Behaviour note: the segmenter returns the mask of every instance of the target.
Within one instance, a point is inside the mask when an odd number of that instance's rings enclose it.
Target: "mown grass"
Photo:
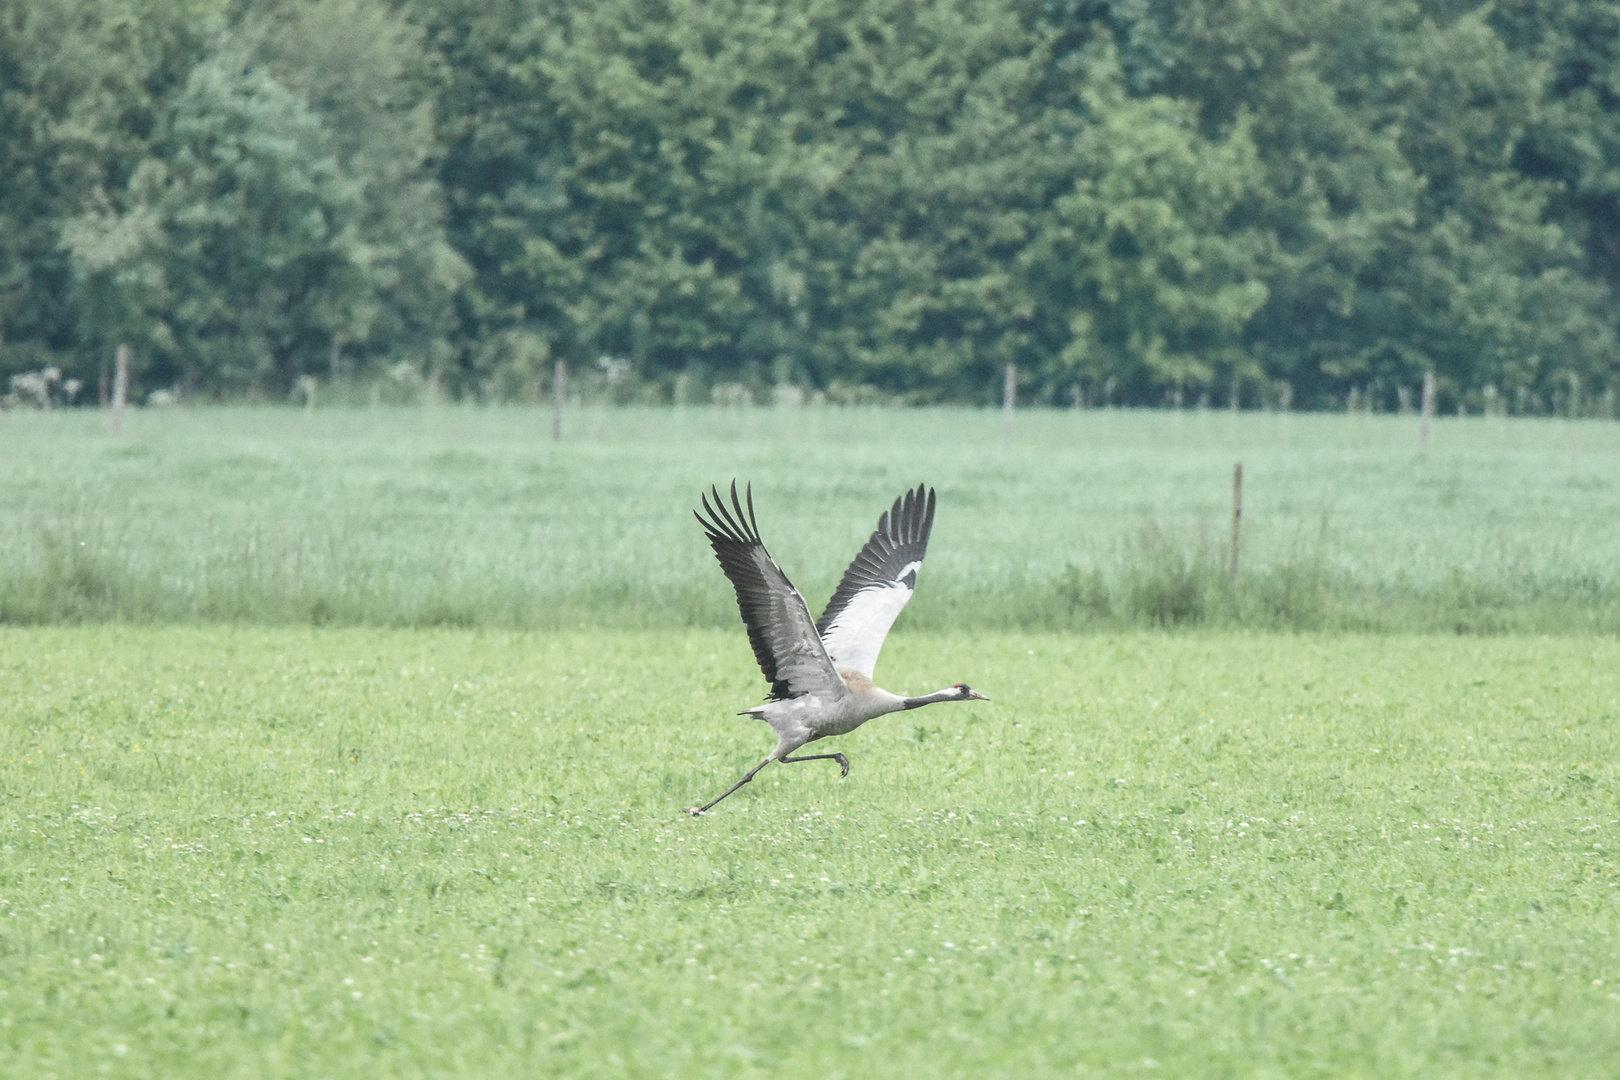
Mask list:
[[[1023,411],[1007,444],[998,414],[968,410],[828,409],[582,409],[571,412],[564,442],[549,440],[549,414],[537,410],[224,408],[140,412],[114,440],[99,413],[7,414],[0,419],[8,466],[0,475],[0,622],[35,624],[107,621],[634,629],[732,625],[736,611],[689,512],[708,483],[753,479],[766,541],[816,606],[892,497],[922,479],[940,486],[942,505],[923,585],[905,621],[912,628],[1088,629],[1178,625],[1447,632],[1615,631],[1620,617],[1620,426],[1610,422],[1454,418],[1437,421],[1430,451],[1418,448],[1415,420],[1401,416]],[[1231,466],[1240,458],[1247,472],[1241,580],[1227,578]]]
[[[1591,638],[979,633],[896,635],[884,653],[880,681],[907,691],[968,679],[996,701],[881,719],[840,742],[855,764],[846,782],[824,763],[774,768],[703,820],[680,810],[728,784],[771,745],[764,726],[729,715],[760,691],[740,632],[670,633],[104,626],[0,630],[0,1075],[169,1077],[540,1076],[810,1076],[1563,1077],[1610,1075],[1620,1040],[1620,715],[1620,642]]]

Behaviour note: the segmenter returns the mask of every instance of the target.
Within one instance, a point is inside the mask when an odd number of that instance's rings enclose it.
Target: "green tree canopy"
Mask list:
[[[1446,406],[1568,410],[1615,398],[1620,236],[1620,3],[1531,0],[1475,5],[1429,0],[1023,0],[999,6],[956,0],[606,0],[585,6],[548,0],[0,0],[0,375],[50,361],[91,376],[118,339],[137,345],[144,382],[208,394],[281,393],[301,375],[373,377],[386,367],[480,399],[534,394],[554,358],[605,371],[655,397],[710,383],[797,384],[847,399],[992,401],[1005,363],[1017,365],[1024,400],[1343,407],[1349,395],[1387,408],[1432,370]]]

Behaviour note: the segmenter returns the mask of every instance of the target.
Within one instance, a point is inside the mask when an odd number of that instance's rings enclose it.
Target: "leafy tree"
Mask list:
[[[459,394],[532,394],[555,356],[669,389],[677,379],[811,383],[848,398],[876,390],[908,401],[992,399],[1003,363],[1018,364],[1024,400],[1065,400],[1078,383],[1139,405],[1233,396],[1334,408],[1354,389],[1388,404],[1429,370],[1439,374],[1443,403],[1479,405],[1489,385],[1523,409],[1565,409],[1619,384],[1614,297],[1620,266],[1620,0],[1503,0],[1485,7],[1442,0],[1026,0],[991,6],[960,0],[606,0],[586,6],[545,0],[0,0],[0,369],[56,363],[89,378],[117,339],[139,343],[148,384],[172,380],[206,393],[278,392],[302,374],[399,363]]]
[[[210,0],[0,0],[0,187],[0,374],[53,362],[92,382],[103,359],[93,333],[86,337],[85,298],[77,292],[70,257],[62,244],[62,230],[73,217],[122,190],[140,161],[170,96],[201,52],[203,29],[218,6]]]
[[[1000,360],[1018,358],[1029,312],[1008,262],[1061,173],[1036,127],[1019,119],[1027,91],[1044,73],[1026,27],[1012,14],[976,19],[970,6],[941,0],[923,5],[819,0],[790,8],[746,0],[721,3],[619,1],[557,11],[511,5],[434,24],[456,100],[488,102],[489,115],[464,120],[446,158],[446,179],[463,248],[477,270],[489,317],[543,327],[555,349],[583,360],[603,352],[631,357],[646,375],[665,378],[692,366],[726,378],[869,382],[933,397],[964,377],[978,384]]]
[[[331,373],[345,372],[354,361],[407,362],[427,376],[449,365],[457,296],[471,272],[446,236],[443,194],[435,174],[440,153],[433,104],[428,94],[421,32],[378,0],[322,0],[248,7],[243,31],[258,39],[254,52],[320,121],[340,175],[358,187],[351,263],[339,292],[346,297],[332,343]],[[340,347],[358,354],[348,361],[339,358]]]
[[[1513,154],[1516,172],[1541,183],[1548,218],[1559,223],[1584,254],[1581,276],[1584,284],[1604,286],[1593,292],[1605,333],[1613,333],[1616,294],[1620,291],[1620,5],[1610,0],[1507,0],[1482,10],[1482,16],[1513,53],[1530,58],[1544,70],[1544,91]],[[1620,391],[1620,369],[1616,365],[1613,346],[1604,339],[1561,355],[1556,340],[1549,340],[1541,355],[1579,357],[1579,363],[1546,365],[1546,376],[1556,382],[1573,379],[1578,398],[1582,381],[1592,393]],[[1545,336],[1558,334],[1555,310],[1538,311],[1537,328]],[[1589,320],[1581,320],[1583,335],[1591,335]],[[1505,372],[1499,385],[1516,385]]]
[[[367,294],[357,285],[359,189],[340,170],[322,124],[295,95],[227,42],[194,67],[169,112],[161,139],[130,180],[123,210],[94,210],[77,220],[68,237],[84,273],[113,295],[120,328],[129,320],[145,320],[145,335],[158,355],[150,378],[179,380],[189,390],[240,392],[264,388],[285,391],[297,373],[317,365],[333,337],[356,325]]]
[[[1245,343],[1272,377],[1291,381],[1305,405],[1332,406],[1353,386],[1390,400],[1398,386],[1415,384],[1427,368],[1438,371],[1448,398],[1477,398],[1486,382],[1542,390],[1559,367],[1601,368],[1611,347],[1612,319],[1601,315],[1602,291],[1580,272],[1578,250],[1550,210],[1555,188],[1516,170],[1512,163],[1537,112],[1546,81],[1544,64],[1508,48],[1478,13],[1430,13],[1409,0],[1303,5],[1276,0],[1242,5],[1217,1],[1187,8],[1178,31],[1188,43],[1168,84],[1179,94],[1211,103],[1242,102],[1267,178],[1252,208],[1254,222],[1277,238],[1268,302],[1246,328]],[[1234,122],[1216,108],[1205,119],[1217,125]]]
[[[564,253],[580,246],[567,232],[563,211],[567,202],[557,175],[565,163],[566,130],[551,102],[538,54],[546,35],[561,17],[561,5],[545,0],[439,0],[407,6],[406,14],[421,31],[427,58],[421,70],[438,113],[439,171],[448,241],[469,267],[472,278],[456,295],[458,369],[462,380],[477,385],[514,388],[535,382],[554,351],[572,355],[568,297],[582,285],[579,267]]]
[[[1105,47],[1094,49],[1084,99],[1089,115],[1074,147],[1076,177],[1072,189],[1055,200],[1051,224],[1023,260],[1042,283],[1040,309],[1065,320],[1069,340],[1058,345],[1046,374],[1051,382],[1082,378],[1095,385],[1115,380],[1121,393],[1137,400],[1203,395],[1259,374],[1241,347],[1244,328],[1270,294],[1263,277],[1271,240],[1263,231],[1233,223],[1239,210],[1257,195],[1264,181],[1247,122],[1238,122],[1219,137],[1204,136],[1193,104],[1162,96],[1127,97],[1114,53]]]
[[[1031,25],[1027,11],[952,2],[926,4],[870,3],[832,16],[823,29],[824,48],[809,72],[824,140],[841,148],[848,165],[820,198],[810,228],[824,298],[811,323],[823,325],[811,374],[879,384],[915,400],[951,397],[983,400],[999,393],[1001,366],[1012,361],[1033,372],[1042,364],[1041,318],[1019,260],[1073,174],[1074,130],[1040,96],[1052,63],[1048,38]]]

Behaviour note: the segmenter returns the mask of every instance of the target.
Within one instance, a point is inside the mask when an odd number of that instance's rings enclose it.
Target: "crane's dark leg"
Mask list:
[[[734,785],[720,796],[703,806],[688,808],[687,812],[695,816],[702,815],[714,806],[747,783],[751,781],[758,772],[776,758],[773,754],[747,773]]]
[[[841,766],[841,779],[848,776],[850,765],[848,759],[841,753],[831,753],[833,754],[810,755],[795,757],[783,757],[779,759],[784,763],[794,763],[818,760],[834,760]]]

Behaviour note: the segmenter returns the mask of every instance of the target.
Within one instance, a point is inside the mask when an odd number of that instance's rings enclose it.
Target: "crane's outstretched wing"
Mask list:
[[[871,680],[880,649],[891,626],[914,592],[917,572],[925,556],[935,513],[935,490],[921,485],[896,500],[891,510],[881,516],[876,531],[848,567],[816,627],[837,670],[856,670]]]
[[[776,700],[811,693],[843,692],[846,688],[831,662],[803,598],[769,554],[758,535],[749,485],[746,514],[733,483],[730,490],[735,516],[714,487],[714,506],[703,496],[703,507],[709,518],[697,514],[723,570],[735,588],[741,615],[759,666],[772,685],[769,697]]]

